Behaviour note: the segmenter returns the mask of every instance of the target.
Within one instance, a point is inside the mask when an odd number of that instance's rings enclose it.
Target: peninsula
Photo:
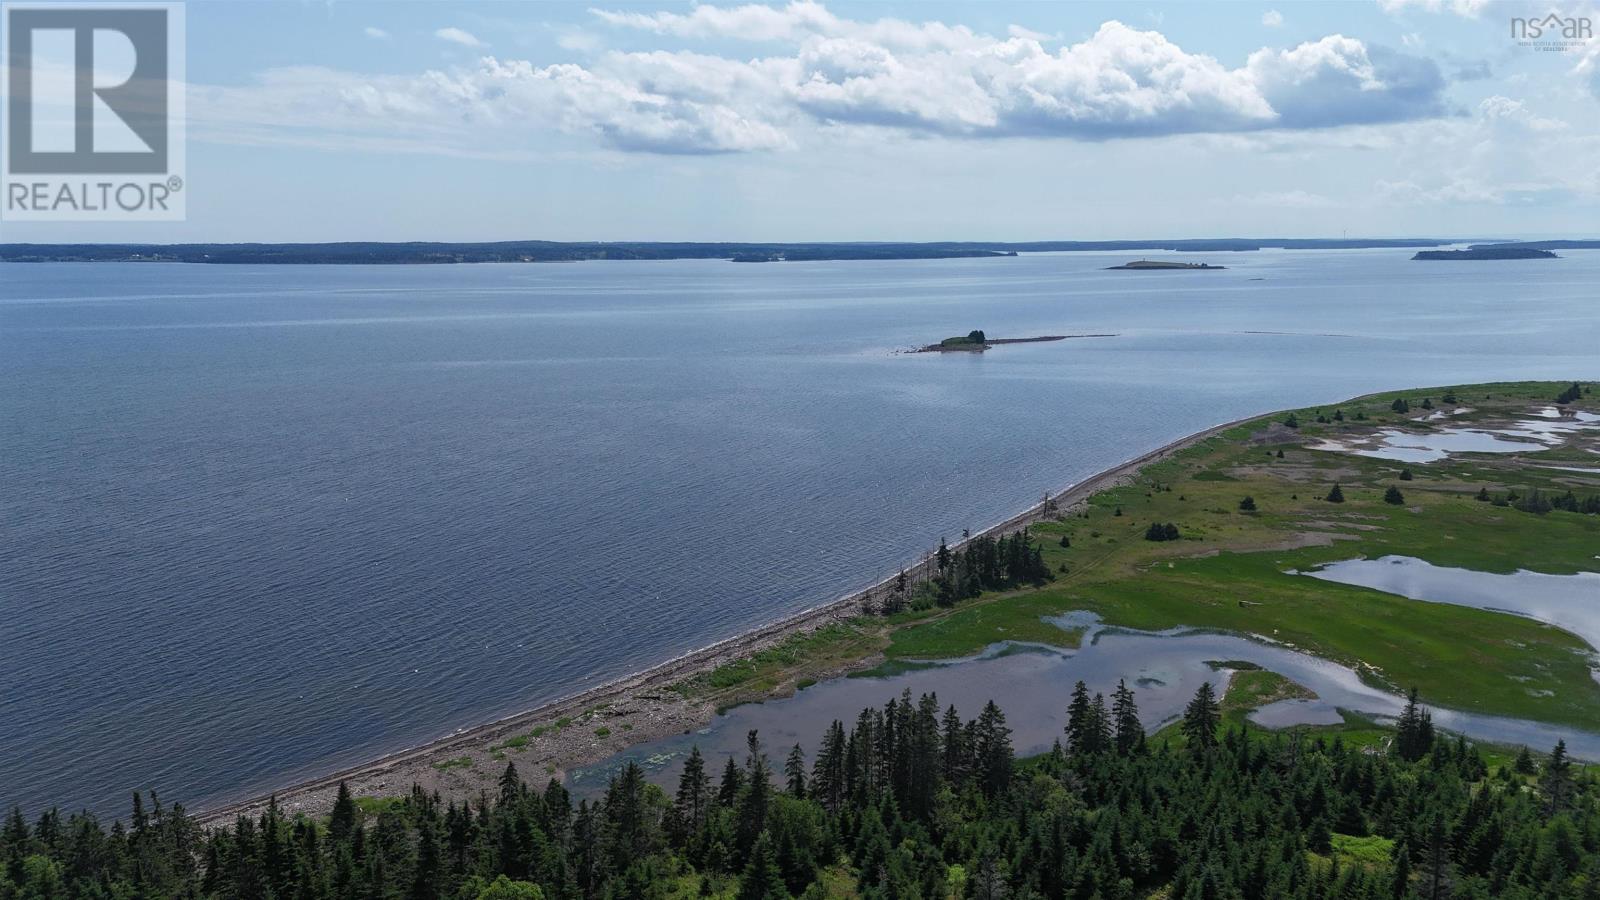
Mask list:
[[[1276,645],[1348,666],[1369,686],[1394,694],[1415,686],[1427,701],[1453,711],[1551,728],[1600,747],[1600,685],[1591,678],[1581,624],[1447,602],[1430,602],[1303,575],[1340,560],[1402,556],[1478,573],[1542,572],[1557,576],[1591,571],[1600,525],[1600,479],[1580,467],[1600,451],[1600,401],[1581,383],[1519,382],[1395,391],[1226,423],[1165,445],[1055,493],[1011,519],[930,551],[898,573],[849,596],[539,709],[277,792],[276,807],[284,813],[327,814],[342,782],[357,796],[404,798],[415,784],[454,798],[493,792],[509,761],[520,771],[561,774],[603,760],[631,746],[703,729],[731,706],[780,697],[838,675],[921,660],[965,658],[1004,640],[1076,649],[1085,632],[1059,618],[1077,610],[1111,626],[1155,633],[1183,627],[1272,636]],[[1540,420],[1547,439],[1509,452],[1455,453],[1418,463],[1384,455],[1380,442],[1403,433],[1413,442],[1450,427],[1513,434]],[[1354,747],[1382,747],[1394,732],[1369,718],[1347,714],[1338,725],[1297,726]],[[210,808],[203,819],[217,825],[263,813],[264,797]],[[1004,540],[1017,569],[983,575],[965,568]],[[1281,671],[1240,680],[1241,690],[1262,679],[1275,681],[1265,697],[1301,696]],[[1233,700],[1242,717],[1259,699]]]
[[[1054,335],[1020,338],[988,338],[983,330],[973,330],[966,335],[947,338],[936,344],[925,345],[913,352],[983,352],[996,345],[1061,341],[1074,336],[1064,335]],[[1075,337],[1106,336],[1111,335],[1078,335]]]

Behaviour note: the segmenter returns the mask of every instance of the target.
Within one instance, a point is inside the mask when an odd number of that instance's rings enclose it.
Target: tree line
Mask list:
[[[1034,542],[1027,528],[997,537],[985,534],[974,537],[966,535],[957,549],[952,549],[942,538],[933,558],[934,568],[930,579],[913,586],[906,571],[902,571],[880,601],[879,610],[883,615],[892,615],[910,607],[934,605],[949,607],[963,600],[978,597],[984,590],[1005,590],[1026,585],[1039,585],[1054,578],[1043,558],[1042,549]]]
[[[909,694],[828,727],[811,759],[796,745],[777,766],[754,731],[740,760],[730,755],[718,776],[696,748],[670,795],[630,762],[612,778],[602,798],[576,801],[557,780],[536,789],[509,763],[494,793],[455,802],[415,787],[407,798],[365,809],[343,787],[328,819],[286,815],[274,802],[261,814],[206,833],[180,808],[135,795],[132,816],[107,827],[90,814],[45,813],[30,827],[16,810],[0,829],[0,898],[249,898],[253,900],[428,900],[432,898],[662,898],[700,895],[759,900],[828,897],[827,878],[843,877],[866,898],[1134,898],[1159,890],[1171,898],[1591,898],[1600,884],[1600,827],[1595,780],[1575,769],[1561,744],[1540,764],[1529,756],[1492,774],[1476,747],[1437,734],[1413,694],[1387,753],[1297,733],[1256,735],[1223,726],[1209,682],[1196,691],[1181,720],[1182,745],[1146,738],[1132,690],[1120,683],[1110,702],[1079,684],[1070,698],[1064,738],[1043,756],[1017,761],[1004,714],[992,701],[969,721],[931,695]],[[1340,853],[1355,841],[1366,853]]]

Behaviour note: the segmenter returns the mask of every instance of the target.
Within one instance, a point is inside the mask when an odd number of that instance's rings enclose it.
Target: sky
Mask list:
[[[193,0],[187,4],[187,222],[0,224],[0,241],[654,240],[1020,240],[1235,236],[1600,236],[1600,44],[1525,46],[1510,33],[1513,16],[1600,17],[1595,1],[1343,0],[1339,2],[1105,3],[985,2],[528,3]]]

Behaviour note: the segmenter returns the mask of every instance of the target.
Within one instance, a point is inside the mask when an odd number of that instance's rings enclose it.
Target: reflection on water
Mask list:
[[[881,706],[909,688],[914,698],[933,691],[943,706],[954,704],[964,718],[972,718],[990,698],[1004,709],[1018,754],[1042,753],[1064,732],[1066,708],[1073,685],[1081,678],[1093,692],[1110,694],[1121,678],[1135,687],[1143,724],[1149,732],[1176,718],[1202,681],[1221,691],[1231,674],[1208,663],[1241,660],[1281,674],[1315,692],[1316,700],[1283,700],[1258,709],[1251,719],[1267,727],[1338,723],[1340,708],[1382,718],[1395,716],[1403,707],[1403,698],[1366,684],[1350,668],[1260,639],[1183,629],[1154,633],[1101,627],[1091,615],[1076,612],[1057,620],[1064,628],[1088,628],[1081,648],[1076,651],[1010,643],[994,645],[977,657],[941,663],[880,678],[841,678],[815,685],[787,699],[736,707],[699,732],[635,746],[600,764],[571,772],[568,783],[578,793],[594,793],[624,762],[639,762],[657,783],[673,784],[691,747],[698,745],[714,772],[731,756],[743,758],[747,732],[756,729],[775,764],[798,742],[810,758],[825,728],[837,718],[849,725],[864,706]],[[1434,721],[1443,728],[1483,740],[1547,748],[1563,737],[1576,755],[1600,759],[1600,736],[1533,722],[1434,709]]]
[[[1324,580],[1370,588],[1414,599],[1516,613],[1558,626],[1584,639],[1592,647],[1600,647],[1600,573],[1584,572],[1568,575],[1554,575],[1520,570],[1508,575],[1437,566],[1413,557],[1387,556],[1377,559],[1355,559],[1333,563],[1304,574]]]
[[[1414,432],[1396,428],[1384,428],[1369,436],[1350,439],[1328,439],[1309,445],[1309,449],[1340,452],[1402,462],[1421,463],[1436,461],[1454,453],[1517,453],[1534,452],[1561,444],[1571,435],[1593,429],[1600,420],[1600,415],[1583,412],[1570,412],[1565,416],[1553,406],[1532,411],[1533,418],[1523,419],[1510,426],[1498,428],[1449,427],[1429,432]],[[1425,420],[1439,420],[1447,414],[1442,411],[1425,416]],[[1471,410],[1465,408],[1451,413],[1458,414]]]
[[[1444,459],[1451,453],[1513,453],[1538,451],[1546,448],[1546,442],[1535,442],[1535,433],[1509,429],[1493,432],[1461,428],[1446,429],[1428,433],[1410,432],[1386,427],[1363,441],[1324,440],[1309,447],[1315,450],[1334,451],[1402,462],[1423,463]],[[1514,435],[1527,440],[1511,440],[1501,435]]]

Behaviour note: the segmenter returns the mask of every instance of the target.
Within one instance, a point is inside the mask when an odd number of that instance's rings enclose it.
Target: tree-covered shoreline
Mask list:
[[[131,818],[105,827],[91,815],[47,812],[30,827],[15,810],[0,830],[0,898],[157,897],[300,898],[659,898],[711,896],[772,900],[791,897],[1246,898],[1592,897],[1600,887],[1600,825],[1593,776],[1575,770],[1560,744],[1540,764],[1527,754],[1492,770],[1476,746],[1437,734],[1414,697],[1387,752],[1348,747],[1339,739],[1221,727],[1216,698],[1205,683],[1185,711],[1179,741],[1146,740],[1133,691],[1120,685],[1110,704],[1080,684],[1069,701],[1067,731],[1048,754],[1018,762],[1003,712],[991,701],[970,721],[931,695],[902,697],[829,727],[813,760],[794,747],[779,767],[753,731],[742,761],[729,756],[718,778],[696,748],[671,796],[631,763],[612,779],[602,799],[576,801],[558,781],[534,788],[508,763],[494,792],[456,803],[420,789],[388,803],[362,803],[343,790],[330,818],[288,817],[274,803],[264,814],[206,832],[180,808],[135,795]]]

